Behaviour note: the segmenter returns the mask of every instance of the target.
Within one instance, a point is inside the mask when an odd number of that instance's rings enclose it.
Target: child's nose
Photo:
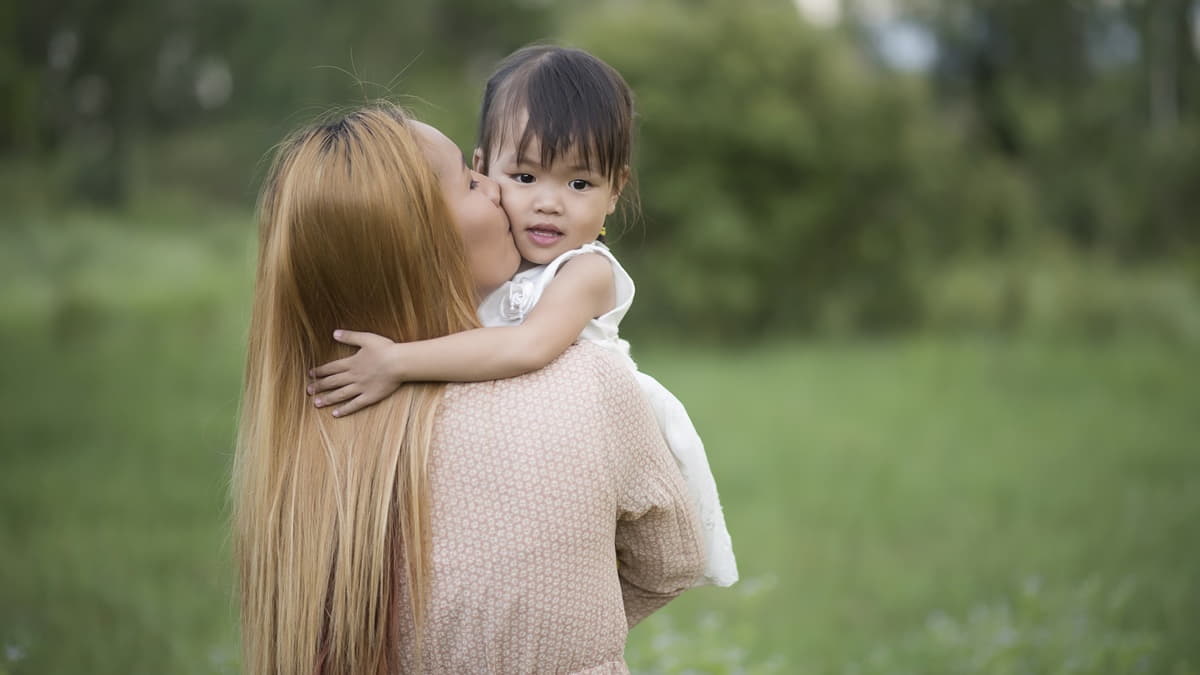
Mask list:
[[[561,212],[561,203],[560,196],[556,190],[551,187],[546,187],[538,191],[535,200],[534,207],[538,213],[557,214]]]

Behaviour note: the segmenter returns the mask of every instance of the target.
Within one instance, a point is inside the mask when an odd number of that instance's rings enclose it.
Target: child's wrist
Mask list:
[[[409,379],[409,374],[404,366],[402,343],[395,343],[389,347],[389,351],[385,370],[387,377],[397,384],[403,383]]]

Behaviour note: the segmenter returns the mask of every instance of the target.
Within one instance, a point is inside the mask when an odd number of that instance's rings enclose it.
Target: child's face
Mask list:
[[[494,150],[491,158],[488,175],[500,185],[501,203],[509,218],[516,247],[524,259],[536,264],[546,264],[565,252],[596,240],[607,216],[614,211],[619,195],[604,175],[584,168],[576,153],[557,156],[551,166],[543,166],[538,159],[541,150],[535,138],[529,145],[523,158],[516,155],[516,142],[506,142]],[[480,152],[476,151],[476,167],[481,164]]]

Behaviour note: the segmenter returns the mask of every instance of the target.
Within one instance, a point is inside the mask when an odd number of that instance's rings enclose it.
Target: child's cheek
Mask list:
[[[500,202],[506,213],[510,214],[511,219],[511,211],[510,207],[512,203],[511,195],[512,196],[511,188],[502,188],[500,190]]]
[[[514,213],[514,209],[510,208],[512,202],[505,199],[503,189],[501,192],[501,206],[505,213],[509,222],[510,228],[510,233],[513,238],[515,244],[520,252],[521,240],[518,235],[520,229],[519,222],[516,218],[516,213]]]
[[[500,204],[514,229],[518,226],[515,199],[511,198],[512,193],[501,187],[500,194]]]

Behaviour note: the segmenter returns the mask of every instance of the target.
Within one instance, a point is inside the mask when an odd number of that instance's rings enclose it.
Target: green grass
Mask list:
[[[1144,672],[1195,672],[1200,661],[1193,635],[1200,624],[1200,546],[1193,532],[1200,509],[1200,397],[1194,377],[1200,358],[1195,352],[1160,352],[1152,344],[1061,345],[926,340],[840,345],[795,345],[715,358],[710,354],[647,351],[639,360],[686,402],[709,449],[745,580],[769,586],[760,594],[710,589],[692,593],[671,608],[671,633],[697,634],[695,617],[711,611],[728,633],[699,644],[743,647],[749,664],[786,663],[780,672],[1096,672],[1136,672],[1116,665],[1136,642]],[[994,621],[1004,606],[1014,608],[1010,630],[981,631],[972,621]],[[958,644],[938,646],[937,635],[949,622],[970,626]],[[631,657],[654,651],[644,634],[632,640]],[[1096,667],[1070,670],[1070,658],[1101,660]],[[1005,659],[1031,662],[1030,668],[1010,667]],[[1062,625],[1077,621],[1078,635]]]
[[[786,344],[722,352],[636,345],[635,357],[685,402],[707,443],[744,578],[735,588],[691,591],[632,632],[628,658],[638,672],[923,673],[1200,673],[1200,537],[1199,350],[1146,341],[1069,343],[914,338],[879,342]],[[250,283],[248,220],[194,230],[139,228],[93,218],[8,227],[0,237],[0,353],[4,354],[0,409],[0,673],[236,673],[236,641],[226,518],[226,492]]]

